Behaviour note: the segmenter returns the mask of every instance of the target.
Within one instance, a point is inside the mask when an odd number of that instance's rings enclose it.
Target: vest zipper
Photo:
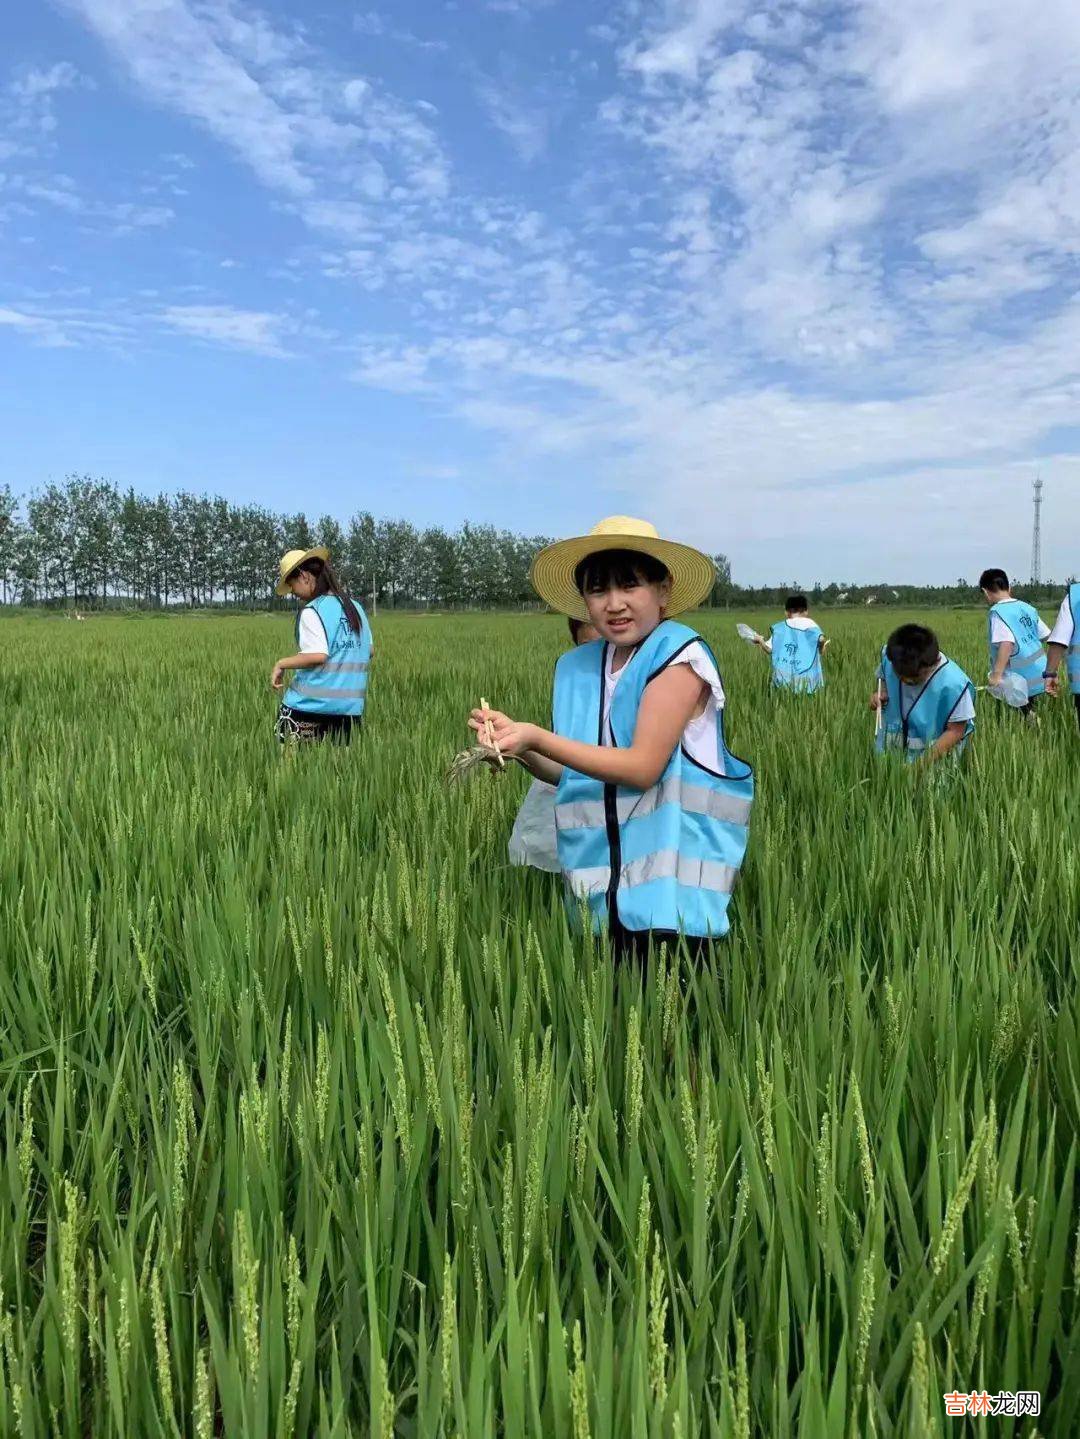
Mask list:
[[[617,802],[617,786],[605,782],[603,789],[606,836],[608,841],[610,877],[606,897],[609,927],[613,933],[618,926],[617,893],[621,862],[621,844],[618,825]],[[597,745],[603,746],[605,713],[604,706],[609,645],[605,642],[601,660]],[[608,721],[613,747],[615,742],[608,715]]]

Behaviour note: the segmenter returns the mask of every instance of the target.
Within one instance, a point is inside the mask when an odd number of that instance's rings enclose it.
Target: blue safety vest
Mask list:
[[[918,691],[906,713],[902,711],[901,681],[883,649],[880,675],[886,687],[886,701],[882,727],[877,736],[877,751],[902,750],[907,763],[914,762],[942,736],[964,694],[974,692],[970,679],[954,661],[949,660],[932,674]],[[967,720],[963,740],[953,753],[961,753],[974,729],[974,720]]]
[[[371,629],[364,610],[357,604],[361,625],[359,634],[351,630],[341,601],[335,595],[325,594],[312,599],[308,605],[316,611],[326,634],[328,661],[316,667],[294,672],[294,678],[284,696],[284,703],[292,708],[310,713],[361,716],[364,710],[372,645]],[[298,613],[296,625],[298,649],[300,621]]]
[[[1068,597],[1073,626],[1071,638],[1067,651],[1067,669],[1071,692],[1076,695],[1080,695],[1080,583],[1075,583],[1070,586]]]
[[[773,685],[790,688],[801,692],[812,693],[824,684],[820,655],[821,629],[815,625],[809,628],[792,627],[786,619],[773,625],[771,631],[771,655]]]
[[[728,907],[746,848],[754,785],[752,768],[729,753],[724,740],[722,712],[718,714],[718,748],[725,774],[718,774],[694,761],[679,743],[657,783],[646,791],[605,783],[565,767],[554,797],[558,851],[571,911],[587,905],[594,930],[617,919],[627,931],[670,930],[697,937],[720,937],[729,930]],[[608,645],[598,640],[564,654],[556,665],[553,726],[558,734],[595,746],[604,742],[603,722],[615,747],[631,746],[645,687],[699,637],[690,627],[665,620],[638,646],[620,674],[608,717],[602,718]]]
[[[992,634],[992,616],[997,615],[1006,625],[1012,634],[1015,647],[1007,665],[1007,670],[1020,676],[1026,682],[1029,697],[1043,694],[1045,687],[1044,674],[1046,663],[1046,650],[1039,636],[1039,615],[1032,605],[1013,599],[996,603],[989,611],[991,629],[987,632]],[[994,663],[996,646],[991,639],[989,644],[991,668]]]

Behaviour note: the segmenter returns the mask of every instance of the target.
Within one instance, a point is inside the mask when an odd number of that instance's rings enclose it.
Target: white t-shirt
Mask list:
[[[317,610],[312,605],[307,605],[299,613],[299,652],[303,654],[320,653],[327,654],[329,650],[328,638],[323,624]]]
[[[901,716],[906,719],[916,701],[930,679],[911,685],[901,681],[900,690]],[[975,718],[974,696],[969,687],[959,701],[950,718],[950,722],[965,723]],[[933,673],[937,673],[948,661],[946,656],[941,655]]]
[[[682,744],[695,761],[718,774],[724,774],[723,759],[718,745],[719,713],[724,707],[725,697],[720,677],[716,666],[701,643],[696,641],[682,651],[674,663],[678,665],[687,664],[710,687],[704,713],[690,720],[684,730]],[[602,733],[604,746],[612,743],[607,721],[615,688],[626,665],[613,673],[612,666],[615,652],[613,648],[608,651],[605,663],[605,682]]]
[[[786,622],[791,628],[802,630],[810,629],[816,627],[816,622],[807,615],[798,614],[786,617]],[[764,643],[765,650],[771,653],[772,649],[772,643],[771,639],[766,639]]]
[[[1002,618],[996,614],[991,614],[991,642],[994,646],[1004,642],[1016,643],[1016,639],[1012,631]],[[1040,616],[1038,620],[1038,631],[1040,640],[1046,640],[1052,633]]]
[[[1068,592],[1061,604],[1053,629],[1049,635],[1049,643],[1070,647],[1073,642],[1074,634],[1074,624]]]

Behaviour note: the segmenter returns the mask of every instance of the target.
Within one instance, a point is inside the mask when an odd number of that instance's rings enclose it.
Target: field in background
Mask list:
[[[5,622],[0,892],[0,1433],[426,1435],[945,1434],[945,1391],[1041,1390],[1040,1434],[1074,1434],[1079,1419],[1080,1286],[1076,1191],[1080,1030],[1075,718],[1061,703],[1032,735],[982,695],[971,763],[954,783],[917,789],[902,768],[872,763],[868,696],[883,635],[906,614],[827,614],[829,689],[810,703],[770,694],[764,658],[734,638],[735,612],[703,615],[729,690],[728,743],[757,766],[758,794],[732,935],[714,972],[620,972],[567,930],[553,883],[506,866],[505,839],[526,783],[518,772],[447,792],[442,777],[478,697],[544,722],[564,627],[555,619],[379,617],[367,732],[351,750],[280,754],[272,740],[271,662],[293,646],[283,617]],[[984,613],[933,614],[944,648],[980,682],[986,674]]]

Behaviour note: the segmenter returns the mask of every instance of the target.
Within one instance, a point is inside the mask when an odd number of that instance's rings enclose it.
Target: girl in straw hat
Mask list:
[[[271,687],[282,690],[285,672],[295,672],[281,702],[276,729],[279,740],[316,741],[331,738],[347,744],[364,711],[372,646],[371,629],[363,609],[345,594],[332,568],[327,549],[318,547],[307,550],[291,550],[280,559],[277,594],[293,594],[301,603],[296,622],[297,653],[277,660],[271,674]]]
[[[585,536],[550,545],[536,557],[530,575],[536,591],[555,609],[593,625],[600,638],[560,657],[555,671],[553,732],[494,711],[473,711],[469,724],[479,734],[490,720],[493,739],[503,753],[516,754],[536,777],[556,785],[555,806],[559,860],[571,901],[588,909],[594,929],[607,926],[617,953],[643,955],[652,943],[684,936],[696,952],[729,931],[728,906],[746,846],[753,791],[752,768],[727,750],[723,728],[724,691],[715,657],[697,633],[672,617],[701,603],[714,584],[713,562],[693,548],[661,539],[652,525],[626,517],[612,517]]]

